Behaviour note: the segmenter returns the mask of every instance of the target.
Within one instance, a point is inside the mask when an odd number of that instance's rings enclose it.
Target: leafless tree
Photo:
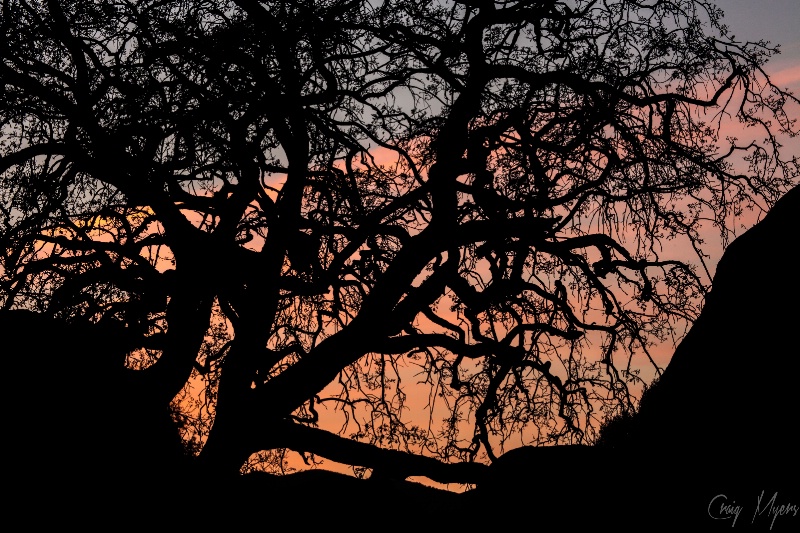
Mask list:
[[[640,386],[660,371],[648,349],[677,335],[697,316],[710,280],[701,230],[713,224],[727,242],[743,210],[765,211],[798,180],[798,161],[780,154],[780,135],[798,132],[787,111],[799,100],[770,81],[763,66],[774,50],[765,43],[738,42],[726,31],[719,9],[704,0],[373,1],[5,0],[0,9],[0,244],[0,320],[24,316],[76,328],[114,332],[113,362],[132,404],[171,408],[195,467],[217,473],[237,473],[255,453],[282,469],[281,449],[310,454],[397,478],[418,474],[442,482],[475,483],[481,476],[480,462],[515,444],[592,443],[606,417],[635,409]],[[758,131],[753,141],[725,136],[724,125],[737,121]],[[692,261],[674,252],[681,246],[697,251]],[[411,404],[424,406],[427,417],[409,414]],[[644,377],[636,356],[650,361]]]

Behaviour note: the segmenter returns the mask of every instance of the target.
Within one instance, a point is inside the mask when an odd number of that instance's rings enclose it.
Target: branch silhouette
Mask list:
[[[798,134],[791,111],[800,101],[771,82],[763,67],[776,48],[734,39],[714,5],[700,0],[521,2],[321,1],[8,1],[0,6],[0,322],[5,339],[22,339],[31,357],[13,356],[21,375],[47,380],[41,398],[84,398],[47,439],[70,440],[72,416],[88,420],[80,429],[109,445],[74,452],[95,473],[127,461],[126,475],[157,478],[161,471],[194,479],[232,480],[248,469],[284,474],[287,449],[305,461],[323,457],[390,484],[418,475],[443,483],[490,486],[510,447],[561,445],[552,461],[567,464],[599,440],[604,423],[636,413],[641,389],[662,372],[651,347],[681,334],[697,319],[712,283],[703,231],[714,225],[727,245],[746,209],[766,213],[798,183],[799,162],[781,149],[781,136]],[[757,129],[758,143],[723,136],[729,121]],[[43,438],[23,415],[18,424]],[[675,368],[691,365],[677,352]]]

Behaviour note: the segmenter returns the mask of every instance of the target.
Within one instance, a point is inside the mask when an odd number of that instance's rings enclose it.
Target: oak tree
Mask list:
[[[111,444],[148,460],[184,456],[185,468],[222,476],[254,469],[283,470],[287,450],[343,463],[376,477],[424,476],[443,483],[478,483],[486,463],[514,445],[592,444],[604,419],[636,409],[638,393],[661,369],[650,348],[679,336],[698,314],[710,282],[706,240],[712,227],[726,243],[746,210],[765,211],[798,180],[798,161],[781,153],[781,136],[798,132],[788,112],[798,99],[771,81],[763,67],[775,50],[766,42],[739,42],[724,27],[720,10],[705,0],[522,0],[518,1],[340,0],[101,0],[5,0],[0,8],[0,319],[7,336],[31,327],[42,333],[13,358],[27,379],[49,384],[40,393],[81,397],[52,439],[64,443],[76,438],[73,417],[93,416],[90,426],[115,427]],[[758,131],[742,140],[724,133],[732,122]],[[87,414],[102,403],[103,416]]]

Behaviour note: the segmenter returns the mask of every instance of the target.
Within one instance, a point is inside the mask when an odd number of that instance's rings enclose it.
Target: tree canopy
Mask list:
[[[249,468],[282,469],[287,449],[395,477],[422,475],[441,482],[475,483],[481,466],[515,444],[594,443],[604,419],[636,409],[638,393],[661,370],[649,348],[676,336],[696,318],[711,280],[704,239],[714,226],[725,243],[748,208],[764,212],[799,180],[798,160],[781,153],[780,136],[798,133],[788,111],[798,98],[770,81],[763,67],[775,50],[767,43],[737,42],[712,3],[700,0],[433,1],[427,0],[224,1],[178,0],[4,1],[0,9],[0,319],[25,316],[75,333],[76,344],[92,336],[108,340],[105,348],[62,357],[56,348],[41,372],[59,377],[66,367],[111,368],[97,380],[113,375],[132,412],[169,412],[192,464],[211,473],[236,473]],[[758,132],[744,140],[725,134],[728,123],[740,123]]]

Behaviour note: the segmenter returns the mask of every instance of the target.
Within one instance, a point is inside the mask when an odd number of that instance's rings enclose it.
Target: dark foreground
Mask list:
[[[476,489],[463,494],[450,493],[392,478],[362,481],[328,472],[314,471],[280,478],[261,474],[222,480],[205,474],[189,464],[171,464],[172,450],[165,450],[162,458],[137,459],[138,450],[150,449],[146,435],[129,431],[138,420],[119,418],[127,400],[115,390],[89,390],[57,373],[50,377],[36,372],[42,362],[33,357],[8,357],[6,363],[7,386],[3,405],[14,406],[7,411],[6,508],[33,528],[39,525],[75,525],[112,531],[134,527],[180,527],[189,530],[284,529],[311,526],[360,531],[458,529],[512,527],[521,531],[572,531],[593,526],[611,526],[617,531],[674,531],[683,526],[695,526],[701,531],[719,530],[800,531],[800,492],[798,488],[798,448],[794,432],[798,419],[797,379],[800,374],[800,354],[796,338],[800,282],[793,252],[800,242],[800,188],[790,192],[761,223],[734,242],[720,262],[711,295],[698,322],[677,350],[662,379],[645,395],[640,413],[609,425],[599,446],[516,449],[499,458]],[[31,318],[5,314],[0,331],[5,336],[19,332],[18,319],[30,327]],[[58,332],[51,331],[39,344],[57,350]],[[51,439],[64,433],[75,437],[70,447]],[[96,370],[90,353],[83,352],[87,372]],[[117,398],[101,405],[96,398]],[[20,394],[18,390],[35,390],[37,394]]]

